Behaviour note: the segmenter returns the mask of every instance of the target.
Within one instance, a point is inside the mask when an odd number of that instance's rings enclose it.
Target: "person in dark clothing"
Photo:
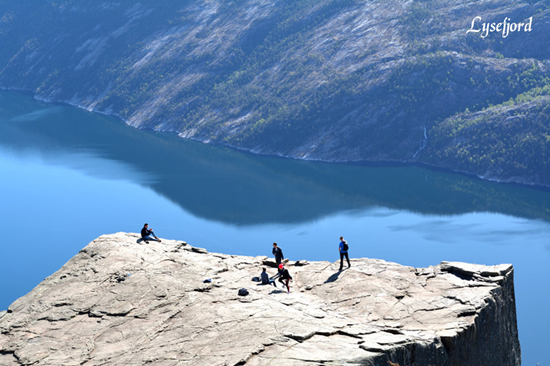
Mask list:
[[[343,237],[340,237],[339,249],[340,257],[340,266],[339,271],[342,271],[343,267],[343,258],[345,257],[347,261],[348,265],[348,269],[349,268],[351,267],[348,252],[348,248],[349,250],[347,243],[344,239]]]
[[[273,248],[272,252],[275,257],[276,263],[277,265],[281,264],[281,263],[284,258],[283,251],[282,253],[281,247],[280,249],[275,241],[273,244]]]
[[[287,288],[287,292],[290,293],[289,282],[292,278],[286,268],[285,269],[283,263],[279,264],[280,276],[278,280]]]
[[[141,231],[141,237],[147,244],[149,240],[151,240],[161,242],[161,241],[155,234],[153,230],[148,228],[148,223],[145,223],[144,226]]]
[[[270,279],[268,274],[267,273],[266,268],[263,268],[263,270],[261,274],[261,280],[262,284],[272,284],[276,287],[277,287],[275,281],[272,279]]]

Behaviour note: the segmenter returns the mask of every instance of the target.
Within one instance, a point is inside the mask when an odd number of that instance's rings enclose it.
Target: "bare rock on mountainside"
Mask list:
[[[136,243],[138,234],[119,233],[98,237],[59,270],[10,306],[7,313],[0,313],[0,364],[4,366],[27,365],[283,365],[327,364],[340,365],[388,365],[388,361],[405,365],[520,365],[520,350],[517,332],[512,265],[487,266],[446,262],[427,268],[414,268],[374,259],[352,259],[351,269],[338,272],[338,263],[320,262],[289,262],[288,267],[294,279],[290,294],[269,285],[259,285],[250,279],[260,274],[265,257],[250,257],[210,253],[179,241],[165,240],[161,243]],[[249,296],[237,296],[240,288],[248,288]]]
[[[416,162],[469,173],[494,180],[550,186],[550,138],[550,9],[547,1],[510,0],[320,1],[293,0],[197,1],[0,1],[0,88],[29,91],[38,99],[72,104],[91,111],[115,115],[136,128],[175,133],[197,141],[226,145],[256,153],[334,162]],[[481,32],[468,33],[476,16],[488,24],[532,24],[528,31],[494,32],[483,38]],[[537,110],[527,108],[525,101],[537,103]],[[516,107],[510,114],[501,110],[510,104]],[[514,121],[516,111],[524,116]]]

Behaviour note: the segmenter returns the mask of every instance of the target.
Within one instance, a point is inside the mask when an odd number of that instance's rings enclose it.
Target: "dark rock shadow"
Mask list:
[[[274,290],[269,293],[270,295],[273,294],[286,293],[286,291],[280,290],[276,289],[278,290]]]
[[[331,283],[336,281],[341,273],[342,273],[342,271],[338,271],[329,277],[324,283]]]

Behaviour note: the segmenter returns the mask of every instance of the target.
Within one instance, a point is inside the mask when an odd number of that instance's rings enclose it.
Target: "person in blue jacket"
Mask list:
[[[348,265],[348,269],[349,268],[351,267],[348,252],[349,248],[347,244],[347,243],[341,235],[340,240],[339,246],[340,260],[340,266],[339,271],[342,271],[343,267],[343,258],[345,257],[347,261]]]

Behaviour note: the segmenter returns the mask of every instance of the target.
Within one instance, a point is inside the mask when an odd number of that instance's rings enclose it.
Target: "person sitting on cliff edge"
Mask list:
[[[145,223],[143,228],[141,230],[141,234],[142,240],[143,240],[147,243],[149,243],[149,239],[150,240],[161,242],[161,241],[155,234],[153,230],[148,228],[148,223]]]

